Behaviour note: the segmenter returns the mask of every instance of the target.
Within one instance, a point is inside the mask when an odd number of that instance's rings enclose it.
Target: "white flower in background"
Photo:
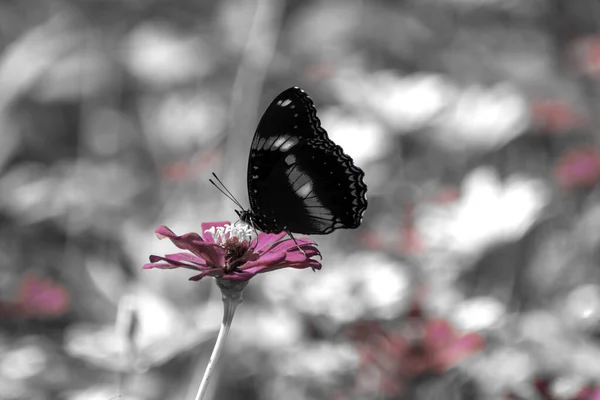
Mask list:
[[[495,171],[486,167],[480,167],[470,173],[463,181],[460,200],[450,204],[427,204],[418,209],[416,215],[416,228],[422,237],[425,251],[446,251],[461,255],[475,255],[494,243],[514,240],[523,236],[538,219],[543,208],[549,202],[549,191],[542,181],[519,175],[510,176],[505,182],[501,182]]]
[[[226,108],[217,98],[195,91],[193,92],[173,92],[159,98],[149,97],[142,100],[140,111],[144,128],[156,152],[162,154],[165,148],[179,153],[193,151],[208,141],[221,133],[225,124]]]
[[[303,327],[298,314],[288,308],[276,307],[244,307],[237,311],[235,318],[236,322],[231,328],[231,334],[235,337],[235,341],[227,345],[232,352],[243,352],[250,348],[258,348],[262,350],[268,350],[273,349],[278,350],[292,346],[298,343],[303,337]]]
[[[470,332],[492,330],[500,327],[505,322],[506,310],[505,305],[497,299],[490,296],[483,296],[481,297],[476,297],[465,300],[458,304],[454,310],[451,320],[456,328]]]
[[[99,385],[91,387],[81,390],[70,391],[64,394],[66,400],[110,400],[114,399],[135,400],[142,400],[142,397],[128,393],[126,397],[118,396],[115,395],[116,391],[114,383],[113,385]]]
[[[67,353],[74,357],[79,358],[99,367],[115,371],[145,371],[152,366],[159,365],[213,337],[218,329],[217,325],[208,324],[204,321],[212,321],[214,314],[212,309],[205,310],[212,315],[197,319],[198,323],[191,323],[171,304],[163,298],[142,289],[123,298],[115,325],[94,325],[83,323],[74,324],[67,329],[64,346]]]
[[[330,325],[334,327],[364,318],[390,319],[402,314],[409,307],[411,295],[411,277],[407,266],[382,254],[367,252],[354,254],[339,260],[320,272],[318,279],[308,275],[302,278],[292,279],[288,277],[282,279],[276,274],[269,274],[262,280],[268,288],[264,290],[266,296],[275,303],[287,302],[303,313],[322,318]]]
[[[575,375],[567,375],[565,376],[560,376],[552,381],[549,386],[549,393],[553,399],[562,400],[576,399],[583,388],[584,389],[589,384],[588,380],[581,376]]]
[[[582,376],[589,380],[597,380],[600,375],[600,349],[597,345],[590,343],[584,343],[582,344],[572,346],[567,353],[565,353],[563,358],[565,362],[563,364],[564,372],[570,374],[574,374]]]
[[[49,102],[97,95],[108,92],[113,93],[115,89],[115,66],[110,61],[109,57],[93,44],[92,39],[87,39],[80,48],[57,60],[49,67],[35,87],[34,96],[40,100]]]
[[[487,356],[478,358],[472,363],[465,365],[468,371],[481,385],[489,394],[503,394],[530,382],[537,372],[538,368],[533,357],[527,353],[517,348],[509,347],[503,347],[492,350]]]
[[[449,317],[463,300],[464,296],[456,287],[452,282],[444,284],[434,284],[428,275],[429,290],[426,292],[430,294],[423,297],[423,307],[427,314],[435,318],[441,318],[445,319]]]
[[[355,346],[348,344],[334,344],[327,342],[320,343],[316,342],[311,344],[303,343],[288,347],[287,350],[277,356],[276,361],[276,369],[281,375],[291,377],[323,381],[332,383],[336,382],[336,378],[351,371],[358,366],[360,357],[356,350]]]
[[[341,74],[340,78],[333,81],[334,87],[338,94],[344,101],[361,109],[367,108],[393,128],[403,133],[422,128],[428,124],[454,100],[457,91],[442,75],[420,74],[402,76],[390,71],[382,71],[364,77],[365,72],[349,72]]]
[[[366,116],[346,113],[340,109],[331,107],[319,112],[319,116],[329,135],[332,140],[343,148],[346,153],[352,157],[356,164],[362,165],[368,162],[380,158],[386,154],[392,147],[389,142],[389,138],[381,125],[373,119]]]
[[[133,30],[123,46],[122,53],[126,64],[133,75],[143,82],[151,86],[164,87],[186,82],[207,76],[214,67],[214,60],[208,47],[199,37],[188,34],[183,34],[167,24],[151,23],[144,23]]]
[[[13,380],[23,380],[34,377],[42,372],[48,367],[49,362],[48,357],[41,347],[34,344],[16,346],[16,347],[4,353],[0,361],[0,377],[7,378]]]
[[[563,313],[565,318],[569,323],[569,325],[582,330],[593,330],[598,328],[600,324],[600,286],[595,284],[585,284],[577,287],[570,292],[564,301],[563,308]]]
[[[564,327],[564,321],[554,314],[548,311],[542,310],[526,311],[518,316],[519,330],[520,338],[526,340],[531,341],[537,344],[550,344],[564,342],[566,333]]]
[[[529,105],[524,96],[513,86],[505,83],[497,85],[487,89],[479,86],[472,86],[463,91],[452,106],[441,116],[436,121],[436,127],[432,135],[433,139],[445,147],[455,150],[459,150],[465,148],[483,150],[494,149],[507,143],[524,132],[529,124]]]

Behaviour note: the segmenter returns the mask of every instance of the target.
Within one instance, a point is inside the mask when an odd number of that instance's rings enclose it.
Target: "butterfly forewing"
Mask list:
[[[290,88],[279,95],[270,105],[260,121],[251,146],[248,169],[248,187],[252,220],[256,227],[266,232],[278,232],[284,230],[291,232],[307,234],[327,234],[336,229],[358,227],[367,206],[366,187],[363,181],[364,174],[343,150],[329,139],[318,118],[312,100],[300,88]]]

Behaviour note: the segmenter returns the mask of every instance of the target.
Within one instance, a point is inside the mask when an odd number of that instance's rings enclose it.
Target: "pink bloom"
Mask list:
[[[600,152],[596,149],[584,147],[577,147],[569,150],[560,158],[555,168],[555,175],[561,187],[566,189],[577,188],[588,188],[600,183]]]
[[[314,270],[322,268],[320,262],[311,258],[320,254],[315,243],[308,239],[302,238],[297,239],[297,246],[292,239],[283,239],[287,233],[269,234],[259,232],[257,237],[252,240],[251,236],[254,231],[244,224],[232,225],[227,222],[202,223],[202,235],[193,232],[178,236],[165,226],[161,226],[155,231],[159,239],[169,238],[178,248],[188,251],[162,256],[150,255],[150,263],[144,265],[143,269],[159,268],[163,269],[186,268],[200,273],[189,278],[195,282],[206,276],[210,276],[233,281],[247,281],[257,274],[288,267],[302,269],[310,267]]]

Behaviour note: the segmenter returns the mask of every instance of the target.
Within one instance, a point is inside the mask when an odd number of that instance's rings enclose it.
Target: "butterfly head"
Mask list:
[[[241,221],[249,225],[252,225],[252,215],[251,211],[242,209],[243,210],[237,210],[235,211]]]

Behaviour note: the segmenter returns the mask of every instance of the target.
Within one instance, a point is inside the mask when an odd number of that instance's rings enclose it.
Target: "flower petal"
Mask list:
[[[195,249],[194,253],[205,259],[209,264],[216,266],[221,266],[225,265],[225,250],[218,245],[204,242],[194,242]]]
[[[190,251],[198,256],[202,257],[202,255],[197,253],[196,249],[198,246],[198,242],[207,245],[211,245],[205,242],[197,233],[188,233],[181,236],[177,235],[166,226],[161,226],[155,230],[157,237],[162,240],[162,239],[167,238],[171,240],[173,244],[179,248]]]
[[[168,256],[164,257],[161,256],[151,255],[150,260],[151,263],[156,263],[162,261],[166,262],[170,264],[175,268],[181,267],[182,268],[186,268],[195,270],[205,268],[207,266],[203,263],[195,263],[191,265],[177,260],[168,258]]]
[[[249,273],[245,271],[241,272],[236,272],[229,274],[225,274],[220,277],[221,279],[225,279],[235,281],[247,281],[249,280],[257,274],[253,273]]]
[[[198,281],[207,276],[220,276],[221,273],[222,275],[222,270],[218,269],[211,269],[203,272],[197,275],[192,276],[187,280],[194,281]]]
[[[157,236],[157,237],[161,240],[165,238],[173,239],[174,238],[180,238],[180,237],[167,227],[163,225],[154,230]],[[202,241],[203,239],[196,233],[189,233],[181,237],[190,236],[194,239]]]
[[[187,253],[177,253],[173,254],[167,254],[163,257],[170,262],[191,263],[195,265],[199,265],[204,266],[206,265],[206,260],[200,257]]]
[[[310,258],[319,255],[320,257],[320,252],[313,246],[303,246],[301,247],[304,252],[304,254],[300,251],[296,249],[289,251],[285,253],[286,256],[284,261],[292,263],[305,261]]]
[[[198,281],[202,279],[207,276],[216,277],[223,279],[237,281],[246,281],[250,279],[255,275],[254,273],[240,272],[236,272],[229,274],[224,274],[222,269],[214,268],[216,269],[207,270],[200,274],[193,276],[188,280],[193,281]]]
[[[296,239],[297,244],[291,239],[289,239],[273,243],[269,246],[265,246],[262,251],[264,253],[275,251],[278,252],[284,252],[293,249],[297,249],[298,247],[303,248],[303,246],[309,245],[314,246],[315,244],[312,240],[305,238]]]
[[[174,269],[182,267],[166,263],[147,263],[141,268],[144,269],[151,269],[155,268],[162,269]]]
[[[267,266],[275,264],[281,263],[285,260],[286,254],[279,252],[273,252],[261,256],[257,259],[253,261],[249,261],[241,266],[240,269],[245,271],[250,268],[257,266]]]
[[[252,242],[251,247],[254,247],[257,252],[265,247],[281,240],[286,234],[285,232],[281,232],[276,234],[269,234],[260,232],[256,238]]]

